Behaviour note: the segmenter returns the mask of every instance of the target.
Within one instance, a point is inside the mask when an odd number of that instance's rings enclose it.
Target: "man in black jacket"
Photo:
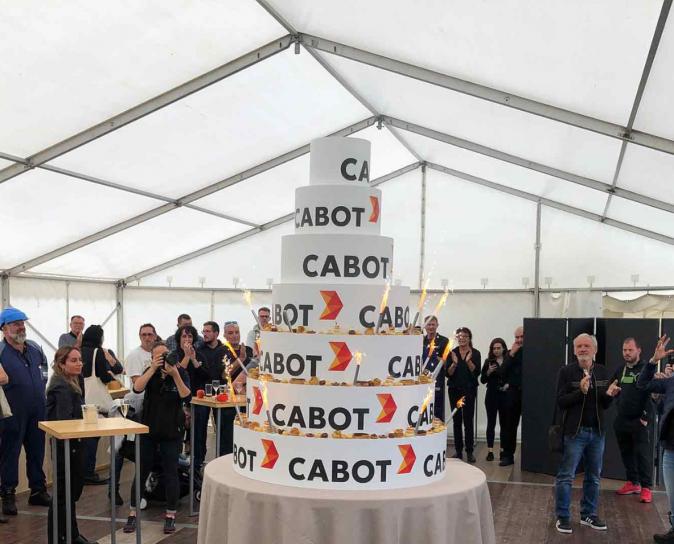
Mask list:
[[[640,494],[640,502],[649,503],[653,500],[650,489],[652,484],[652,459],[649,446],[648,423],[652,416],[652,406],[649,393],[636,387],[637,381],[646,364],[641,358],[641,347],[635,338],[624,339],[622,350],[625,365],[617,369],[611,381],[618,383],[619,393],[617,400],[617,414],[614,424],[615,434],[626,471],[627,481],[617,492],[618,495]]]
[[[579,362],[568,364],[560,369],[558,380],[557,403],[563,414],[564,445],[562,458],[555,482],[557,529],[560,533],[572,533],[570,521],[570,507],[571,489],[578,464],[583,458],[585,471],[581,504],[581,525],[585,525],[597,530],[606,530],[607,526],[597,515],[601,469],[605,440],[605,430],[603,424],[603,413],[619,390],[616,384],[609,385],[608,374],[604,366],[593,364],[597,349],[597,343],[594,336],[584,333],[574,339],[574,354]]]

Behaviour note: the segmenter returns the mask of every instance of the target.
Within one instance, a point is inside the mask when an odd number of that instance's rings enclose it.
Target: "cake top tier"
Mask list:
[[[310,143],[310,185],[330,185],[367,186],[369,182],[371,144],[368,140],[342,137],[327,137],[314,140]]]

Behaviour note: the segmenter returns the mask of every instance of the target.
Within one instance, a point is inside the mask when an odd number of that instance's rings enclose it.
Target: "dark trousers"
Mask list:
[[[220,455],[222,456],[227,455],[233,452],[233,434],[234,420],[236,417],[236,408],[225,408],[221,410],[220,439]]]
[[[453,418],[454,447],[457,453],[462,453],[464,448],[464,428],[465,430],[465,450],[470,453],[474,451],[474,419],[476,391],[463,391],[451,389],[449,391],[450,406],[452,410],[456,407],[456,403],[461,397],[465,397],[463,408],[457,411]]]
[[[40,491],[46,489],[46,478],[42,468],[44,460],[45,448],[45,433],[38,428],[38,422],[45,419],[42,411],[31,413],[18,413],[0,422],[0,480],[0,492],[12,492],[18,484],[19,478],[18,468],[20,452],[23,445],[26,453],[26,469],[29,485],[32,491]]]
[[[141,493],[142,498],[144,485],[153,467],[156,453],[158,452],[161,465],[166,496],[166,509],[174,512],[177,508],[179,496],[178,461],[182,441],[182,437],[171,440],[156,440],[147,435],[137,435],[136,439],[140,439],[140,469]],[[136,479],[134,478],[131,488],[130,506],[136,508]]]
[[[194,405],[194,419],[191,423],[194,427],[194,443],[191,455],[194,460],[194,465],[196,471],[203,465],[207,451],[207,436],[208,422],[211,411],[210,407],[204,406]]]
[[[99,436],[94,438],[88,438],[83,440],[85,448],[84,471],[85,477],[93,477],[96,472],[97,451],[99,440]]]
[[[502,457],[514,457],[516,449],[517,433],[522,409],[521,388],[513,388],[506,391],[505,410],[505,429],[502,430],[501,439]]]
[[[70,440],[70,466],[71,514],[70,521],[73,539],[77,538],[79,533],[76,516],[76,503],[81,496],[84,485],[84,467],[85,447],[81,440]],[[52,498],[52,504],[49,508],[48,519],[48,543],[53,544],[53,501],[57,500],[58,510],[58,543],[65,543],[66,535],[66,487],[64,447],[64,441],[57,440],[57,468],[58,472],[57,487],[57,496]]]
[[[638,418],[627,420],[619,416],[614,420],[614,429],[622,460],[625,467],[627,480],[635,484],[639,484],[643,487],[652,488],[652,454],[650,449],[648,427],[641,424]]]
[[[498,416],[500,431],[500,439],[501,447],[503,447],[504,437],[504,431],[506,423],[506,413],[505,409],[507,401],[506,393],[493,388],[487,390],[485,398],[485,405],[487,416],[487,425],[486,432],[487,444],[489,448],[493,448],[495,437],[495,428]]]

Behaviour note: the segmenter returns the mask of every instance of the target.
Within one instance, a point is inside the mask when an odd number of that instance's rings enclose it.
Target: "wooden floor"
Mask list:
[[[581,481],[579,477],[574,486],[572,507],[574,534],[562,535],[555,531],[553,477],[520,471],[518,458],[515,467],[498,467],[498,461],[485,462],[487,450],[485,444],[478,444],[476,466],[484,471],[488,480],[494,514],[497,543],[610,543],[627,543],[634,544],[652,542],[652,533],[665,531],[669,507],[664,490],[654,490],[654,502],[649,505],[639,503],[637,496],[618,497],[614,491],[624,482],[613,480],[603,479],[599,512],[610,528],[605,533],[578,525],[578,509]],[[18,516],[10,518],[10,524],[0,524],[0,544],[47,543],[47,509],[27,505],[27,494],[17,496]],[[101,544],[110,542],[110,512],[106,486],[87,486],[77,506],[80,530],[89,540],[98,540]],[[198,517],[189,517],[186,498],[184,498],[177,514],[177,533],[166,537],[162,534],[163,510],[160,505],[151,505],[143,512],[143,542],[147,544],[191,544],[196,542]],[[119,528],[116,539],[119,544],[135,542],[135,535],[124,535],[120,529],[128,512],[128,498],[133,465],[125,462],[122,478],[121,492],[126,504],[118,508]]]

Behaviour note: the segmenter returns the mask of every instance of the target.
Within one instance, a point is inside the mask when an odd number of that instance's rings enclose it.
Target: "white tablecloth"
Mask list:
[[[201,499],[198,538],[198,544],[419,544],[427,543],[490,544],[495,542],[492,508],[485,475],[479,469],[455,459],[448,459],[445,477],[441,481],[425,486],[387,491],[341,491],[311,490],[258,482],[234,473],[231,454],[211,461],[206,467]]]

